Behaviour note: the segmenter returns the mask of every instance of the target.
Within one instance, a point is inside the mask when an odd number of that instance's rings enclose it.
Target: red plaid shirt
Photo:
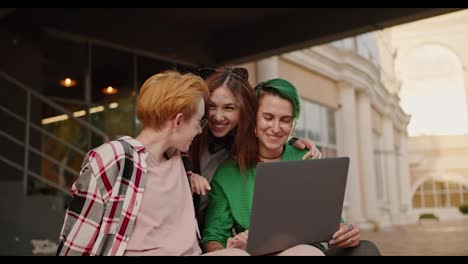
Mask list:
[[[117,140],[106,143],[88,152],[83,162],[79,177],[71,189],[73,197],[66,212],[64,222],[60,236],[60,243],[57,251],[57,255],[123,255],[128,241],[134,226],[136,217],[138,213],[145,188],[146,180],[146,161],[147,153],[143,145],[131,137],[123,137]]]

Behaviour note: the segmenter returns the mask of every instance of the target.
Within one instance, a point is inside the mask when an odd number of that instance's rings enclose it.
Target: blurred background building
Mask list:
[[[82,159],[88,150],[120,135],[136,136],[141,126],[135,116],[135,103],[139,88],[148,77],[164,69],[172,69],[196,73],[199,67],[231,64],[244,66],[249,70],[252,86],[269,78],[281,77],[290,80],[298,89],[303,100],[302,113],[294,135],[314,139],[325,157],[347,156],[351,158],[343,215],[347,220],[359,223],[363,229],[379,229],[415,223],[422,213],[434,213],[443,220],[464,218],[457,207],[468,202],[467,70],[468,12],[455,9],[242,9],[12,9],[0,9],[0,78],[3,94],[0,100],[1,131],[0,182],[2,190],[0,200],[2,237],[0,241],[0,254],[31,255],[33,248],[53,249],[63,222],[64,209],[69,199],[69,188],[78,175]]]
[[[467,48],[468,40],[468,12],[466,10],[367,33],[318,46],[273,57],[245,65],[250,71],[256,73],[253,83],[279,76],[292,80],[297,86],[304,101],[303,114],[296,127],[296,136],[314,138],[326,156],[352,156],[345,204],[345,217],[361,223],[362,228],[373,226],[379,228],[417,222],[421,214],[432,213],[443,221],[464,218],[458,206],[468,203],[468,112],[467,108],[468,94]]]
[[[325,157],[346,156],[351,157],[344,208],[344,216],[347,220],[360,223],[362,228],[379,228],[410,223],[408,217],[411,206],[408,157],[407,153],[408,143],[407,128],[410,118],[401,108],[398,92],[400,83],[394,73],[392,48],[388,31],[372,32],[322,45],[279,55],[244,65],[256,77],[250,81],[255,83],[275,77],[282,77],[292,81],[298,89],[303,100],[302,112],[294,135],[313,139],[322,151]]]
[[[397,54],[395,62],[395,69],[398,77],[402,83],[399,93],[401,98],[401,105],[404,111],[411,114],[411,121],[408,127],[409,138],[408,147],[409,155],[411,194],[413,214],[413,219],[423,213],[433,213],[441,219],[459,219],[464,217],[457,208],[461,205],[468,204],[468,47],[468,12],[465,10],[390,28],[392,44]]]

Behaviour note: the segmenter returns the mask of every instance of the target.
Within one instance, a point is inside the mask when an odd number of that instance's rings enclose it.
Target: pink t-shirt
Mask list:
[[[147,181],[140,209],[136,219],[134,229],[130,238],[124,255],[201,255],[201,250],[198,243],[196,230],[197,222],[195,216],[191,192],[186,173],[179,151],[168,160],[158,162],[148,154],[147,163]]]

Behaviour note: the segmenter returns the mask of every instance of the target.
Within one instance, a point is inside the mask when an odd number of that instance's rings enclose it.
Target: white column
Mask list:
[[[397,176],[395,154],[394,146],[393,125],[392,121],[389,116],[385,116],[383,122],[383,130],[384,148],[385,166],[386,174],[385,172],[387,186],[388,196],[389,202],[390,214],[392,221],[392,225],[398,222],[399,205],[398,192]]]
[[[468,117],[468,69],[464,69],[464,88],[466,100],[465,103],[467,107],[466,108],[467,113],[466,113]]]
[[[401,199],[401,213],[407,215],[409,211],[410,211],[412,207],[411,186],[410,174],[409,165],[408,141],[408,137],[406,133],[401,133],[400,142],[400,153],[401,151],[400,160],[400,174],[399,172],[400,180],[400,188],[402,196]]]
[[[276,78],[279,76],[278,71],[278,58],[277,56],[273,56],[268,58],[257,61],[256,66],[257,64],[256,79],[257,83],[268,80]]]
[[[338,152],[339,156],[346,156],[350,158],[350,166],[349,168],[345,198],[349,204],[349,213],[346,220],[359,223],[364,221],[361,202],[361,189],[358,174],[359,158],[359,154],[357,140],[357,127],[356,112],[355,91],[348,83],[339,83],[339,101],[340,107],[337,114],[339,126],[338,127],[341,131],[337,134],[339,147]]]
[[[363,190],[362,194],[364,199],[364,210],[366,218],[372,220],[377,223],[378,222],[377,215],[378,214],[376,188],[376,172],[374,164],[374,149],[372,129],[371,110],[370,99],[368,93],[359,93],[357,98],[358,110],[359,140],[361,179]]]

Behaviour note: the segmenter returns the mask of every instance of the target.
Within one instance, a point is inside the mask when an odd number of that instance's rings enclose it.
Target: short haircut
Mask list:
[[[291,102],[293,109],[293,121],[297,120],[300,114],[301,105],[300,98],[294,85],[288,81],[284,79],[280,78],[270,80],[261,83],[255,87],[255,91],[259,100],[264,94],[270,94],[278,96],[282,98]]]
[[[208,87],[203,79],[193,74],[189,73],[181,75],[179,72],[171,70],[159,73],[152,76],[145,81],[141,88],[137,103],[137,109],[136,113],[137,117],[144,127],[150,127],[159,130],[164,124],[178,113],[183,113],[186,118],[190,118],[196,112],[197,100],[200,96],[206,101],[209,94]]]

